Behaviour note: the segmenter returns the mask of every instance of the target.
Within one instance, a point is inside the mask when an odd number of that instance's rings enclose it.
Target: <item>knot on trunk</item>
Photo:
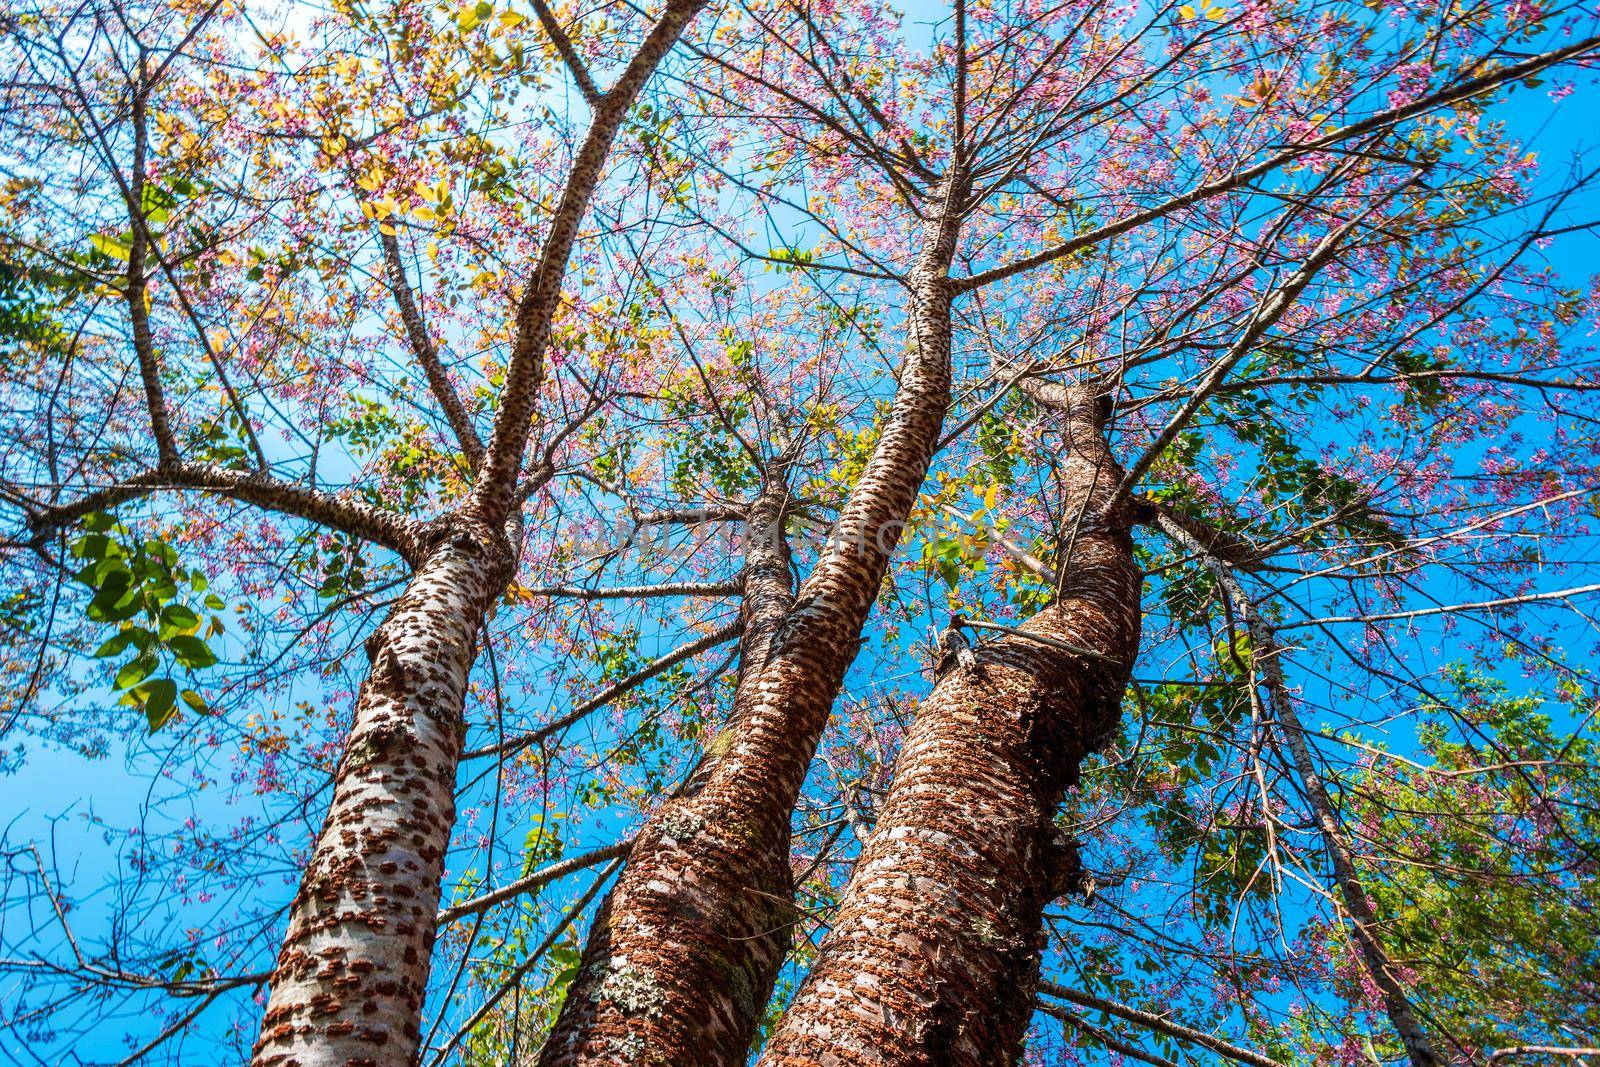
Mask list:
[[[447,551],[479,559],[508,583],[516,565],[518,546],[513,545],[503,525],[460,513],[452,513],[437,517],[424,524],[417,538],[419,557],[426,560]]]
[[[1069,896],[1082,896],[1086,904],[1092,897],[1096,882],[1083,866],[1079,843],[1052,823],[1050,840],[1045,854],[1045,869],[1046,883],[1051,900]]]

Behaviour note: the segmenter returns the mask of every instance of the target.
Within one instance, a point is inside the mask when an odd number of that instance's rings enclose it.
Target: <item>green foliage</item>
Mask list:
[[[530,874],[541,864],[561,859],[565,846],[560,833],[560,824],[566,816],[559,812],[540,812],[533,815],[532,824],[524,840],[522,873],[524,877]]]
[[[192,429],[187,436],[188,451],[199,461],[239,470],[248,469],[250,465],[247,449],[246,427],[237,410],[230,403],[217,416]]]
[[[1600,873],[1600,768],[1592,739],[1562,736],[1539,696],[1512,696],[1503,683],[1458,668],[1451,672],[1455,689],[1452,707],[1423,708],[1428,721],[1420,733],[1430,770],[1382,757],[1362,770],[1342,791],[1349,820],[1377,845],[1362,866],[1390,950],[1412,973],[1418,999],[1439,1019],[1439,1028],[1477,1045],[1500,1047],[1550,1036],[1549,1020],[1563,1018],[1573,1033],[1600,1033]],[[1578,700],[1565,710],[1578,723],[1594,711],[1590,700]]]
[[[980,419],[975,432],[975,440],[985,456],[985,466],[995,482],[1007,488],[1013,487],[1015,481],[1018,458],[1012,446],[1011,424],[991,409]]]
[[[172,673],[178,669],[190,675],[215,665],[219,659],[206,641],[225,631],[220,615],[203,616],[194,604],[208,612],[221,612],[225,603],[208,589],[208,580],[202,571],[179,566],[179,554],[172,545],[159,539],[139,537],[107,513],[93,513],[83,520],[84,533],[72,542],[71,553],[82,565],[73,577],[91,592],[85,615],[94,622],[118,626],[117,632],[95,649],[96,658],[113,659],[127,655],[114,674],[113,687],[123,694],[119,702],[143,710],[151,733],[168,724],[180,703],[200,714],[210,709],[195,688],[181,688]]]

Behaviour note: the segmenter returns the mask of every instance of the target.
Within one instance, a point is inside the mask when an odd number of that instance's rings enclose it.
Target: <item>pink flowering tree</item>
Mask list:
[[[902,14],[868,3],[506,5],[122,6],[23,10],[8,16],[0,388],[7,398],[4,770],[22,784],[61,764],[97,769],[75,810],[110,859],[87,867],[37,819],[8,830],[3,1025],[15,1044],[171,1062],[843,1063],[1469,1061],[1572,1053],[1596,1043],[1583,1007],[1593,958],[1592,660],[1582,567],[1593,547],[1595,287],[1572,268],[1593,207],[1592,161],[1546,159],[1531,114],[1566,120],[1593,95],[1594,13],[1552,3],[963,3]],[[142,783],[144,799],[108,815],[119,783]]]

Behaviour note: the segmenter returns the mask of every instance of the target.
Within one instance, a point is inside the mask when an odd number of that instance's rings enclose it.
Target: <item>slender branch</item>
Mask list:
[[[118,1063],[117,1067],[127,1067],[146,1057],[157,1048],[187,1027],[217,999],[226,989],[218,988],[205,995],[196,1006],[176,1019],[151,1040]]]
[[[613,142],[639,91],[707,0],[668,0],[667,7],[611,90],[603,98],[574,160],[537,264],[516,310],[514,338],[497,414],[478,482],[468,509],[493,522],[503,519],[516,502],[517,478],[527,446],[536,403],[546,372],[545,351],[561,294],[561,285],[582,222]]]
[[[702,583],[690,582],[664,583],[646,585],[611,587],[589,587],[566,585],[538,587],[522,590],[523,595],[531,596],[585,600],[646,598],[670,596],[720,596],[738,593],[744,587],[741,580]]]
[[[130,244],[127,262],[125,296],[132,327],[133,342],[147,405],[150,428],[157,447],[159,462],[174,462],[178,454],[167,407],[150,323],[148,284],[145,267],[150,244],[148,231],[144,224],[144,198],[148,140],[147,125],[147,97],[149,88],[145,80],[144,60],[141,55],[139,74],[132,101],[133,159],[125,192],[130,224]]]
[[[1113,498],[1113,504],[1129,495],[1144,475],[1237,365],[1255,350],[1259,341],[1282,317],[1319,272],[1331,261],[1351,233],[1387,200],[1388,196],[1378,199],[1365,210],[1325,236],[1297,270],[1277,289],[1269,293],[1258,305],[1244,331],[1223,356],[1217,359],[1140,457],[1129,466]],[[1415,177],[1391,192],[1390,196],[1415,183],[1420,177]]]
[[[1493,600],[1403,611],[1367,615],[1327,617],[1283,623],[1275,628],[1282,630],[1346,623],[1366,623],[1410,619],[1428,616],[1513,607],[1540,601],[1565,599],[1572,596],[1600,592],[1600,583],[1559,590],[1533,593]]]
[[[416,302],[413,289],[407,277],[397,235],[380,227],[380,237],[391,291],[394,296],[412,353],[425,374],[432,392],[439,403],[471,468],[475,473],[482,467],[484,448],[470,417],[448,376]]]
[[[743,621],[735,621],[682,646],[655,660],[638,672],[609,686],[575,707],[566,715],[538,729],[515,737],[498,744],[470,751],[463,755],[463,760],[492,756],[501,757],[510,755],[560,732],[594,711],[694,655],[733,640],[743,629]]]
[[[1037,1009],[1076,1029],[1088,1034],[1108,1050],[1130,1059],[1149,1064],[1153,1067],[1180,1067],[1175,1062],[1142,1050],[1122,1040],[1111,1032],[1090,1023],[1078,1015],[1043,1000],[1035,1000]]]
[[[1600,1047],[1572,1047],[1537,1045],[1520,1045],[1497,1050],[1488,1057],[1487,1064],[1492,1065],[1504,1059],[1529,1055],[1553,1055],[1574,1058],[1589,1056],[1600,1056]]]
[[[633,520],[636,527],[683,524],[690,525],[719,521],[743,521],[746,513],[741,509],[714,507],[705,507],[644,513],[637,516]]]
[[[567,67],[585,101],[593,108],[598,108],[606,95],[596,84],[571,39],[544,0],[532,0],[532,5],[540,23]]]
[[[497,992],[487,999],[460,1028],[432,1062],[435,1065],[442,1064],[466,1034],[470,1033],[545,954],[556,941],[588,906],[606,883],[622,865],[622,859],[614,859],[600,874],[586,891],[570,907],[564,916],[529,955],[513,971]]]
[[[1272,716],[1289,749],[1306,798],[1309,802],[1366,970],[1383,995],[1386,1013],[1399,1035],[1414,1067],[1437,1067],[1445,1062],[1435,1050],[1377,932],[1377,917],[1357,869],[1345,845],[1332,800],[1315,763],[1285,680],[1275,629],[1260,614],[1230,567],[1201,543],[1184,525],[1174,522],[1162,511],[1157,511],[1156,526],[1176,544],[1199,557],[1216,580],[1233,611],[1239,614],[1251,639],[1250,670],[1253,685],[1259,668]]]
[[[1253,1051],[1230,1044],[1213,1035],[1172,1021],[1164,1017],[1062,986],[1042,979],[1039,989],[1050,996],[1091,1009],[1098,1010],[1174,1038],[1198,1045],[1229,1059],[1256,1067],[1284,1067],[1279,1062]]]
[[[467,916],[480,913],[513,898],[533,891],[559,878],[613,859],[626,858],[633,846],[633,839],[629,838],[546,866],[520,879],[499,888],[441,910],[436,920],[439,925],[444,925]]]

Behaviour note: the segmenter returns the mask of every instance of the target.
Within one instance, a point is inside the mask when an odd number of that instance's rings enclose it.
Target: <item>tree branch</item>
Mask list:
[[[963,278],[952,278],[949,284],[953,293],[962,293],[1023,273],[1220,194],[1235,190],[1297,159],[1344,141],[1379,131],[1438,108],[1465,101],[1600,47],[1600,37],[1592,37],[1462,82],[1398,108],[1390,109],[1279,153],[1259,163],[1197,187],[1158,206],[1128,215],[1013,263],[1000,266]],[[1485,56],[1471,66],[1477,69],[1489,61]]]
[[[389,548],[414,563],[421,548],[422,524],[360,501],[281,481],[259,472],[243,472],[211,465],[179,461],[89,493],[68,504],[34,511],[28,519],[34,545],[42,544],[48,536],[88,515],[159,491],[182,490],[209,492],[323,525]]]
[[[1325,236],[1303,263],[1282,286],[1268,294],[1258,305],[1244,331],[1226,353],[1213,363],[1199,383],[1188,392],[1187,398],[1137,460],[1129,465],[1114,496],[1112,505],[1131,494],[1138,482],[1238,364],[1254,351],[1259,341],[1284,315],[1321,269],[1332,260],[1347,237],[1391,196],[1419,180],[1421,176],[1414,176],[1411,180],[1377,200],[1368,208]]]
[[[515,897],[535,890],[557,879],[612,859],[625,858],[633,847],[633,839],[629,838],[546,866],[520,879],[499,888],[441,910],[435,920],[441,926],[469,915],[480,913]]]
[[[545,374],[545,357],[552,321],[560,301],[562,281],[582,222],[613,142],[641,88],[707,0],[668,0],[666,9],[610,91],[603,98],[574,160],[537,264],[515,312],[515,332],[500,403],[479,479],[467,509],[492,522],[501,522],[516,502],[517,478],[527,446],[535,405]]]
[[[1233,1045],[1205,1032],[1194,1029],[1133,1007],[1074,990],[1042,979],[1040,985],[1041,991],[1053,997],[1084,1007],[1100,1011],[1183,1041],[1201,1046],[1226,1058],[1255,1067],[1284,1067],[1279,1062],[1250,1050]]]
[[[736,594],[744,587],[741,580],[720,582],[671,582],[646,585],[610,587],[589,587],[566,585],[538,587],[522,590],[523,595],[542,597],[588,600],[645,598],[672,596],[716,596]]]
[[[607,95],[598,88],[572,41],[544,0],[532,0],[532,5],[540,23],[567,67],[585,101],[593,108],[598,108]]]
[[[1436,1052],[1376,930],[1377,919],[1365,887],[1344,843],[1332,800],[1316,766],[1284,678],[1275,630],[1260,614],[1229,566],[1163,511],[1157,511],[1156,526],[1177,545],[1199,556],[1222,590],[1227,604],[1241,617],[1251,641],[1250,662],[1251,683],[1256,686],[1257,670],[1266,690],[1267,703],[1290,752],[1306,799],[1310,803],[1363,963],[1382,994],[1387,1015],[1398,1034],[1414,1067],[1437,1067],[1445,1062]]]
[[[725,643],[737,637],[743,628],[743,620],[737,620],[657,658],[641,670],[605,688],[558,719],[544,726],[497,744],[463,753],[463,760],[492,756],[503,757],[513,754],[567,728],[587,715],[694,655]]]
[[[405,270],[397,235],[380,229],[380,238],[389,279],[389,286],[394,296],[412,353],[424,372],[432,392],[439,403],[472,470],[477,472],[483,464],[484,448],[475,428],[440,359],[437,348],[427,330]]]

